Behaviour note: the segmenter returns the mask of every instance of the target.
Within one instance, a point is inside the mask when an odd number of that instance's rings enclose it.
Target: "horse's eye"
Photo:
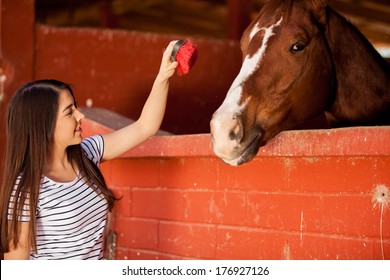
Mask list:
[[[290,51],[294,53],[302,51],[306,47],[306,43],[303,41],[298,41],[298,42],[292,45],[290,49]]]

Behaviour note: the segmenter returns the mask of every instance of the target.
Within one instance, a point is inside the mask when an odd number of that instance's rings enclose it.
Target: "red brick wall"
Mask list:
[[[237,168],[226,165],[213,155],[208,134],[155,137],[116,160],[101,165],[109,185],[116,194],[124,197],[115,205],[113,227],[117,235],[116,259],[354,259],[390,259],[390,209],[385,209],[390,200],[390,127],[371,127],[328,130],[307,130],[283,132],[261,150],[253,161]],[[84,127],[85,134],[103,133],[110,130],[90,121],[86,121]],[[378,185],[383,187],[379,195],[374,193]]]

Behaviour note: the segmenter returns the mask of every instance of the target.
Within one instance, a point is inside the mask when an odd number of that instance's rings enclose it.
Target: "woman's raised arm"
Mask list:
[[[178,63],[170,61],[170,56],[173,46],[178,41],[171,41],[163,54],[162,60],[159,71],[154,82],[149,96],[145,103],[139,119],[128,126],[103,136],[104,140],[104,150],[103,161],[109,160],[117,157],[146,140],[150,137],[156,134],[160,127],[165,113],[166,104],[169,86],[169,79],[174,73]]]

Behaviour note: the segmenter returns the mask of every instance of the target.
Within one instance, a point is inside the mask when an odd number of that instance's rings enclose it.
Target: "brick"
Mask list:
[[[132,259],[131,253],[130,249],[126,248],[119,248],[117,246],[115,256],[116,261],[117,260],[127,260]]]
[[[207,158],[187,157],[185,158],[174,158],[166,159],[161,162],[161,185],[165,187],[178,188],[214,188],[219,180],[216,165],[217,160],[212,158]]]
[[[158,252],[148,251],[133,249],[131,250],[130,251],[130,259],[133,260],[158,260],[159,258],[159,254]]]
[[[305,230],[312,231],[317,231],[316,221],[322,213],[321,208],[321,196],[298,195],[281,193],[274,193],[270,194],[264,193],[248,193],[248,202],[247,211],[248,219],[247,226],[269,229],[288,230],[299,231],[301,227]]]
[[[272,231],[264,231],[241,227],[218,227],[217,232],[217,248],[216,259],[238,259],[242,260],[271,259],[283,259],[283,250],[286,237],[286,234]]]
[[[112,167],[111,165],[112,173],[112,177],[109,183],[114,186],[124,186],[147,187],[153,187],[159,185],[159,175],[160,171],[159,166],[159,160],[143,159],[139,159],[117,159],[112,161]]]
[[[247,164],[233,167],[219,162],[219,184],[221,189],[232,189],[279,190],[288,184],[288,169],[290,158],[272,157],[266,157],[262,158],[257,157],[254,160]]]
[[[380,214],[380,207],[374,207],[372,200],[372,195],[365,195],[359,196],[347,195],[345,196],[328,196],[324,197],[322,206],[321,208],[323,213],[321,216],[320,223],[321,230],[325,232],[333,232],[337,234],[361,236],[373,237],[377,237],[381,234],[385,238],[390,238],[390,223],[388,222],[390,218],[390,214],[387,210],[383,213],[382,220],[383,227],[381,233],[380,228],[381,219]]]
[[[340,234],[359,237],[364,236],[374,237],[379,235],[380,213],[379,209],[373,210],[372,195],[352,195],[348,194],[340,195],[315,195],[285,194],[281,193],[275,194],[262,194],[250,193],[248,196],[248,221],[247,225],[261,228],[305,232],[312,232],[334,234]],[[390,223],[383,223],[383,228],[382,233],[384,237],[389,237],[390,233]],[[390,214],[385,213],[381,220],[386,221]]]
[[[99,168],[102,173],[107,185],[109,186],[113,184],[111,182],[112,176],[112,170],[111,168],[112,166],[111,162],[105,162],[101,164],[100,164]]]
[[[355,238],[355,239],[344,236],[340,236],[312,235],[299,237],[296,235],[291,235],[285,247],[289,249],[291,259],[305,259],[309,260],[313,259],[326,260],[357,260],[380,259],[378,253],[380,252],[379,248],[375,248],[375,243],[371,240],[367,238]]]
[[[120,217],[131,217],[132,201],[132,197],[131,188],[127,187],[115,187],[117,188],[112,188],[112,190],[115,196],[120,199],[115,201],[114,207],[113,210],[115,214],[115,216]]]
[[[120,218],[116,218],[114,229],[117,234],[117,246],[123,248],[153,249],[156,249],[157,245],[158,235],[158,221],[154,220],[138,219]]]
[[[340,156],[383,155],[389,155],[390,151],[389,139],[390,135],[390,130],[388,126],[374,126],[370,127],[352,127],[333,129],[305,130],[296,130],[284,131],[279,134],[268,142],[266,146],[261,147],[258,156],[268,156],[272,155],[277,156]]]
[[[328,157],[320,158],[295,158],[293,164],[293,168],[290,168],[288,175],[289,183],[289,191],[331,192],[335,193],[354,192],[358,193],[365,192],[370,192],[375,183],[390,183],[390,174],[388,171],[390,168],[390,158],[384,157],[375,157],[366,156],[362,157]]]
[[[182,191],[167,189],[133,189],[132,198],[133,196],[133,207],[132,212],[134,217],[155,218],[173,220],[183,220],[184,214],[184,196]]]
[[[173,254],[190,258],[213,259],[215,258],[216,241],[216,229],[214,225],[189,224],[166,222],[161,221],[159,231],[159,246],[158,248],[161,252]]]
[[[217,250],[216,259],[264,259],[271,260],[286,259],[309,260],[317,259],[322,260],[349,259],[382,259],[380,248],[373,240],[363,237],[352,238],[340,235],[328,235],[320,234],[316,235],[298,234],[300,233],[267,230],[263,230],[247,228],[222,227],[217,229]],[[390,249],[389,242],[385,241],[384,245],[385,256],[390,253]]]
[[[136,250],[130,250],[131,252],[131,259],[136,260],[179,260],[183,259],[182,257],[175,255],[165,254],[158,252],[154,251]]]
[[[241,225],[245,223],[246,217],[246,194],[239,192],[224,192],[220,191],[216,192],[204,191],[188,191],[185,195],[185,221],[220,224],[226,224]]]
[[[390,157],[382,156],[370,156],[338,157],[257,157],[249,163],[239,166],[234,167],[221,163],[218,165],[219,177],[219,187],[225,189],[244,189],[270,191],[311,192],[365,192],[370,191],[374,183],[379,183],[390,184],[390,173],[386,171],[390,169]]]

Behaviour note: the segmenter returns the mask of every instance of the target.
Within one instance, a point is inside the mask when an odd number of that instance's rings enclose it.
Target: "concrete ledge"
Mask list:
[[[119,114],[109,110],[101,108],[94,108],[80,107],[79,110],[89,119],[96,124],[100,124],[102,128],[105,127],[107,131],[117,130],[130,124],[136,120],[131,119]],[[162,136],[163,135],[174,135],[171,133],[163,130],[159,130],[156,135]]]
[[[282,132],[259,150],[257,157],[268,156],[292,157],[295,156],[358,156],[371,155],[390,155],[390,126],[378,126],[376,127],[358,127],[331,129],[309,130],[295,130]],[[206,134],[168,135],[168,133],[162,131],[159,136],[155,136],[123,155],[122,158],[133,157],[188,157],[192,156],[209,157],[215,156],[212,150],[210,135]],[[84,138],[91,135],[108,133],[119,128],[127,122],[117,120],[118,116],[107,110],[98,110],[98,114],[87,112],[83,110],[88,117],[83,124]],[[108,120],[111,118],[115,120]]]

